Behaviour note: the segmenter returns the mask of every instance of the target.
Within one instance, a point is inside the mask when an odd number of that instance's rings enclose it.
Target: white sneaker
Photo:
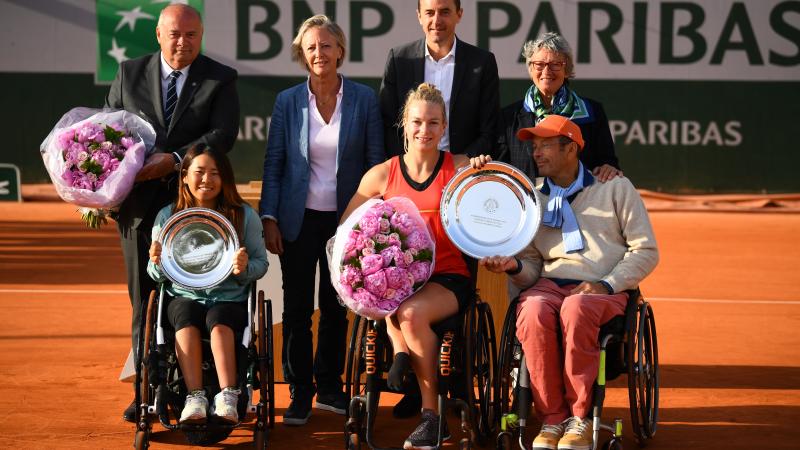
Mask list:
[[[181,411],[180,423],[203,423],[206,419],[206,411],[208,407],[208,401],[203,390],[192,391],[187,397],[182,412]]]
[[[241,391],[237,389],[226,387],[214,397],[214,405],[211,414],[226,422],[234,424],[238,422],[238,398]]]

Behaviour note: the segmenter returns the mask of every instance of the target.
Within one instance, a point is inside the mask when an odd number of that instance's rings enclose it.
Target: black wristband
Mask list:
[[[516,257],[514,257],[514,258],[516,262],[516,268],[509,270],[506,271],[506,274],[511,275],[516,275],[520,273],[522,269],[522,262]]]

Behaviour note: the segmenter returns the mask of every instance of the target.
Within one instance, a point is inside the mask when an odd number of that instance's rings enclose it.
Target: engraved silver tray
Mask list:
[[[162,244],[160,267],[165,276],[175,284],[191,289],[205,289],[213,287],[225,280],[232,271],[234,254],[239,247],[237,233],[229,220],[218,212],[204,208],[188,208],[171,216],[160,231],[159,240]]]
[[[509,164],[498,162],[489,162],[482,169],[464,168],[457,172],[444,189],[441,201],[440,210],[441,221],[447,234],[453,243],[464,253],[475,258],[499,255],[511,257],[526,247],[533,239],[541,222],[540,202],[532,182],[525,174]]]

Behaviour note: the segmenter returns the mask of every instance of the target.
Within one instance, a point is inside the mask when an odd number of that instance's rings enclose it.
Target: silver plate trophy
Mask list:
[[[239,247],[237,233],[229,220],[218,212],[204,208],[188,208],[171,216],[164,225],[158,238],[162,244],[161,269],[165,276],[174,283],[189,289],[206,289],[214,286],[225,280],[233,270],[233,256]]]
[[[525,174],[508,164],[497,162],[489,162],[481,169],[465,168],[456,173],[443,191],[440,208],[440,217],[445,230],[452,242],[464,253],[475,258],[498,255],[503,256],[511,256],[525,248],[533,239],[541,221],[540,203],[532,182]]]

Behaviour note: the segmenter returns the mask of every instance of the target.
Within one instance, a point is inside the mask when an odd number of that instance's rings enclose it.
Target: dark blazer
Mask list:
[[[195,143],[204,143],[223,152],[230,151],[238,135],[239,115],[239,102],[235,84],[237,77],[237,71],[200,54],[192,64],[175,108],[169,129],[164,126],[160,72],[160,51],[156,53],[121,63],[106,99],[105,106],[111,108],[124,109],[146,119],[156,130],[155,153],[176,152],[182,155]],[[159,209],[170,202],[174,194],[175,177],[171,177],[166,187],[163,180],[154,180],[138,183],[120,207],[118,219],[121,229],[129,228],[137,229],[143,221],[146,227],[150,227]],[[172,195],[165,195],[164,188],[173,189]]]
[[[512,164],[524,172],[532,179],[539,175],[532,157],[531,141],[521,141],[517,139],[516,134],[519,129],[535,126],[535,115],[524,110],[522,99],[503,108],[501,112],[501,129],[497,147],[499,153],[498,160]],[[580,97],[586,102],[590,112],[590,118],[584,122],[578,123],[585,143],[584,148],[580,154],[580,160],[589,171],[606,163],[620,169],[606,114],[601,103],[584,97]]]
[[[451,97],[449,122],[450,151],[455,154],[465,154],[472,156],[491,153],[495,146],[499,111],[499,82],[497,65],[494,54],[456,39],[455,66]],[[403,130],[398,125],[401,111],[408,93],[424,81],[425,55],[425,39],[390,49],[379,94],[381,113],[383,118],[385,146],[388,156],[403,154]]]
[[[265,157],[261,197],[259,208],[261,216],[268,215],[277,219],[282,238],[291,242],[297,238],[302,224],[310,177],[309,152],[309,105],[307,81],[278,93],[273,109]],[[343,78],[340,133],[337,154],[336,180],[337,194],[337,218],[341,216],[356,191],[362,177],[369,168],[384,161],[383,130],[376,96],[372,88]]]

